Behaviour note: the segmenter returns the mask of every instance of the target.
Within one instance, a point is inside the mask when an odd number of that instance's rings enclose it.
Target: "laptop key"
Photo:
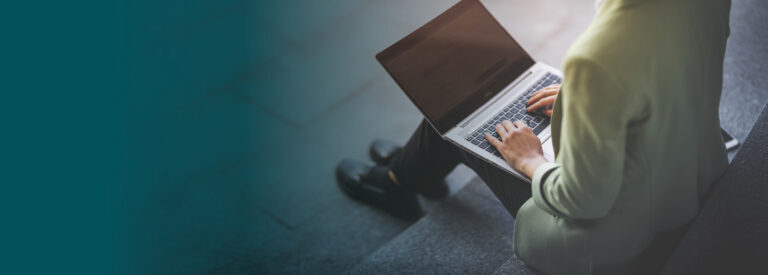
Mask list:
[[[496,130],[496,125],[506,120],[514,121],[519,120],[523,120],[528,126],[532,128],[535,134],[539,134],[549,123],[549,119],[543,114],[542,110],[535,112],[528,113],[526,105],[529,97],[534,93],[552,84],[560,83],[562,79],[547,72],[547,75],[539,80],[522,95],[503,108],[502,110],[477,129],[472,135],[465,139],[474,144],[491,153],[498,154],[498,151],[485,139],[485,135],[489,134],[498,139],[500,138]]]
[[[535,134],[537,135],[546,128],[547,124],[548,123],[542,123],[532,129],[534,133]]]

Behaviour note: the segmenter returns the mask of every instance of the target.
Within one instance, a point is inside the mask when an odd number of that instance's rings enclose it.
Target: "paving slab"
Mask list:
[[[142,189],[148,197],[144,199],[149,203],[145,207],[152,208],[154,204],[173,200],[189,186],[204,183],[228,171],[250,157],[265,145],[292,131],[290,127],[276,120],[250,105],[241,101],[232,93],[223,92],[214,94],[196,103],[178,109],[169,109],[167,113],[156,117],[153,121],[148,121],[142,127],[147,130],[134,136],[135,142],[153,150],[128,152],[132,154],[142,154],[143,161],[140,165],[146,169],[134,172],[152,175],[153,181],[136,183],[132,188]],[[261,129],[255,126],[266,127]]]
[[[220,90],[234,82],[241,81],[243,72],[276,56],[282,52],[284,43],[280,38],[270,34],[262,26],[254,24],[252,16],[244,8],[227,9],[225,13],[202,22],[194,22],[183,32],[169,34],[156,40],[142,40],[134,45],[135,57],[146,61],[137,64],[153,64],[153,68],[134,68],[135,78],[140,79],[135,85],[143,91],[156,91],[144,94],[143,102],[135,106],[161,106],[153,109],[160,109],[187,104],[187,101],[195,100],[213,91]]]
[[[269,240],[273,236],[287,230],[268,216],[261,212],[250,198],[242,195],[239,187],[232,182],[215,179],[208,182],[177,188],[173,199],[152,205],[150,210],[142,211],[143,228],[136,229],[141,236],[144,244],[152,248],[150,253],[139,257],[147,260],[149,270],[135,270],[141,273],[177,274],[201,273],[218,266],[224,265],[262,248],[261,244]]]
[[[393,273],[426,274],[488,274],[495,271],[513,255],[512,246],[512,235],[515,221],[498,201],[492,201],[473,193],[462,190],[450,198],[431,213],[410,227],[391,241],[373,253],[351,271],[352,274]],[[483,184],[477,179],[469,185]]]
[[[273,32],[288,40],[292,44],[296,44],[307,43],[328,31],[332,31],[332,26],[340,21],[356,13],[367,1],[353,0],[333,0],[325,1],[303,0],[287,0],[283,1],[253,1],[250,7],[250,11],[257,24],[264,25],[270,27]]]
[[[371,209],[360,203],[352,200],[340,200],[323,206],[323,211],[288,230],[271,236],[270,240],[261,244],[244,257],[240,257],[233,262],[218,267],[211,273],[236,274],[248,273],[263,274],[283,274],[287,273],[312,274],[326,274],[339,273],[352,267],[367,255],[394,237],[411,224],[382,212]]]
[[[243,9],[244,6],[248,5],[248,1],[238,0],[227,0],[214,2],[203,0],[171,0],[169,1],[141,2],[137,1],[126,2],[121,4],[125,10],[132,10],[141,11],[141,18],[129,18],[130,24],[135,24],[137,28],[142,31],[142,38],[149,41],[160,41],[192,31],[199,26],[207,24],[211,21],[227,15],[236,9]]]
[[[305,125],[335,106],[369,87],[376,80],[385,76],[385,72],[375,59],[374,55],[407,34],[405,30],[385,21],[381,17],[363,10],[355,14],[341,18],[329,27],[328,31],[307,42],[296,46],[290,51],[264,65],[257,68],[252,72],[252,79],[241,85],[242,92],[252,98],[266,108],[297,125]]]
[[[594,17],[595,11],[593,0],[566,1],[558,0],[541,0],[532,5],[529,1],[519,0],[481,0],[501,24],[535,60],[546,63],[556,68],[560,68],[563,57],[571,43],[584,31]]]
[[[150,126],[152,135],[146,142],[149,148],[156,148],[150,155],[143,158],[152,163],[143,163],[147,167],[157,167],[153,171],[141,171],[153,174],[154,182],[136,182],[134,187],[143,190],[147,196],[136,211],[140,214],[141,226],[135,230],[157,255],[141,255],[149,261],[149,266],[158,273],[196,273],[231,261],[252,250],[268,233],[287,229],[259,209],[251,196],[244,196],[243,181],[232,180],[237,174],[231,172],[260,147],[288,132],[288,127],[241,100],[233,92],[219,92],[179,108],[167,110],[167,114],[156,118]],[[264,133],[254,126],[254,120],[271,131]]]

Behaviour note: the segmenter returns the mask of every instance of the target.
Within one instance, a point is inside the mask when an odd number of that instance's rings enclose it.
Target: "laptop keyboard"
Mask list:
[[[515,121],[520,120],[524,121],[533,131],[537,135],[549,125],[550,119],[543,112],[543,108],[535,112],[528,113],[526,103],[532,94],[552,84],[560,84],[561,80],[559,77],[550,73],[547,73],[542,77],[532,86],[492,118],[467,137],[466,140],[495,155],[501,157],[500,152],[485,139],[485,133],[491,133],[495,138],[500,139],[500,137],[496,131],[496,125],[505,120]]]

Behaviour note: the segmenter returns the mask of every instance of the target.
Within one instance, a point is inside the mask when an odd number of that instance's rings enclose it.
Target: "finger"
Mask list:
[[[497,148],[499,148],[503,143],[494,137],[489,133],[486,133],[485,136],[486,140],[492,145]]]
[[[546,87],[542,89],[537,91],[532,94],[531,93],[531,98],[532,97],[539,94],[543,92],[552,91],[557,91],[557,89],[552,87]]]
[[[522,130],[526,128],[529,128],[524,121],[518,120],[513,123],[518,129]]]
[[[553,112],[553,110],[551,109],[547,109],[546,108],[545,113],[548,117],[551,117]]]
[[[559,92],[556,90],[543,90],[533,94],[529,100],[528,99],[527,105],[530,105],[536,102],[545,97],[553,96],[557,94]]]
[[[505,137],[509,135],[508,131],[505,128],[502,124],[497,124],[496,126],[496,130],[499,135],[503,141]]]
[[[542,99],[532,105],[528,107],[527,112],[532,112],[543,107],[549,106],[553,105],[556,99],[556,96],[550,96]]]
[[[560,85],[556,85],[558,84],[554,85],[551,85],[544,88],[532,94],[532,96],[539,94],[543,92],[551,91],[558,92],[559,92],[560,88]]]
[[[528,125],[524,123],[524,126],[520,127],[519,126],[520,131],[530,134],[534,134],[535,135],[532,130]]]
[[[516,129],[516,128],[512,122],[508,120],[506,120],[502,122],[502,124],[506,129],[508,133],[510,133]]]

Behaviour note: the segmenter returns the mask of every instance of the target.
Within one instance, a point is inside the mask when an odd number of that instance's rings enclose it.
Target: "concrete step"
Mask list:
[[[442,274],[490,274],[500,270],[505,274],[535,274],[514,256],[512,244],[513,238],[514,220],[480,179],[476,178],[453,196],[440,204],[427,215],[382,247],[371,254],[349,272],[354,274],[389,273]]]
[[[526,265],[519,259],[514,255],[509,259],[492,274],[494,275],[498,275],[519,274],[543,274],[532,269]]]
[[[768,253],[768,237],[765,233],[768,229],[768,171],[766,164],[768,157],[768,105],[766,105],[739,152],[714,189],[711,196],[686,234],[665,268],[663,274],[747,274],[764,273],[768,266],[764,256]]]

